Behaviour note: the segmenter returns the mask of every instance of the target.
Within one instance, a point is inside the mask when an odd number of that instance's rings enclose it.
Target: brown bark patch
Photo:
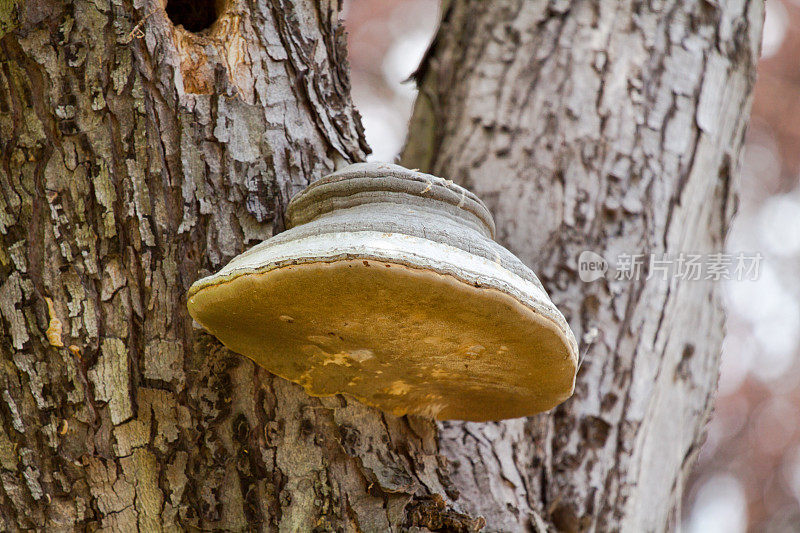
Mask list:
[[[483,517],[473,518],[447,507],[446,503],[440,494],[434,494],[429,496],[415,498],[408,506],[406,510],[406,527],[424,527],[431,531],[444,531],[456,533],[478,532],[485,527],[485,521]]]

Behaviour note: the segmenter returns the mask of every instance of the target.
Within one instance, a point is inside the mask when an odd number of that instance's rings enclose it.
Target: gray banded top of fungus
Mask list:
[[[481,421],[526,416],[552,408],[572,395],[577,364],[577,343],[564,318],[550,300],[535,274],[506,249],[493,241],[495,226],[489,210],[474,194],[448,180],[384,163],[354,164],[317,181],[291,200],[286,215],[288,230],[257,245],[237,257],[217,273],[196,282],[189,290],[190,315],[232,350],[247,356],[273,373],[302,385],[310,395],[322,396],[343,393],[396,415],[413,414],[437,418]]]

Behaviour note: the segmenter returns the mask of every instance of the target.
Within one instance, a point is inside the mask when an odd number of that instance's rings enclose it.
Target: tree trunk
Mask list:
[[[732,176],[747,116],[763,5],[757,0],[733,4],[674,2],[658,7],[632,2],[453,2],[445,8],[442,28],[419,74],[422,88],[405,157],[407,163],[462,180],[492,205],[504,243],[537,270],[578,334],[585,336],[585,358],[575,398],[549,415],[495,424],[436,424],[417,417],[391,417],[342,397],[317,399],[230,352],[190,322],[184,301],[190,283],[282,228],[282,211],[290,196],[343,161],[362,160],[367,149],[357,113],[350,102],[339,2],[267,0],[171,1],[169,18],[159,0],[10,0],[0,6],[0,377],[0,521],[2,529],[229,530],[475,530],[483,514],[491,531],[526,527],[662,529],[675,515],[685,470],[698,446],[716,377],[721,320],[711,283],[662,284],[652,281],[583,284],[576,278],[576,254],[581,250],[642,252],[719,249],[733,210]],[[193,26],[212,10],[212,27],[192,33],[172,22]]]
[[[645,254],[643,273],[648,274],[647,256],[675,258],[682,252],[720,253],[735,207],[735,176],[750,108],[763,16],[761,1],[520,1],[448,2],[437,37],[416,75],[420,89],[402,163],[461,182],[485,200],[496,217],[500,241],[535,270],[581,341],[582,364],[574,397],[551,413],[528,419],[481,425],[445,423],[440,436],[441,449],[454,465],[453,478],[467,512],[482,515],[495,529],[521,529],[535,513],[560,530],[649,531],[679,527],[682,487],[703,439],[716,385],[724,319],[715,283],[654,276],[631,280],[605,279],[586,284],[578,278],[577,257],[586,249],[612,260],[620,254]]]

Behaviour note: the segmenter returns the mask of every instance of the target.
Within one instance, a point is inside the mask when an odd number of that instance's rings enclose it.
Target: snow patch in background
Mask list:
[[[788,14],[781,0],[769,0],[765,6],[765,18],[764,22],[762,40],[761,59],[769,58],[777,53],[783,43],[786,35],[788,24]]]
[[[700,513],[693,513],[685,529],[689,533],[742,533],[746,532],[747,519],[746,508],[747,502],[744,488],[737,478],[727,474],[713,476],[702,484],[696,496],[695,505],[704,511]]]
[[[371,9],[361,8],[363,4],[355,0],[347,3],[348,17],[352,16],[355,20],[346,19],[346,24],[352,33],[350,52],[353,69],[353,99],[362,116],[367,141],[373,151],[368,157],[369,161],[395,161],[404,144],[409,120],[417,93],[415,81],[409,79],[418,66],[434,35],[438,22],[438,3],[434,0],[405,0],[401,2],[369,2]]]

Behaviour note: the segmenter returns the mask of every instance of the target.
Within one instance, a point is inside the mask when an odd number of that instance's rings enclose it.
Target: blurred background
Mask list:
[[[730,253],[758,251],[763,254],[758,281],[727,281],[723,293],[728,309],[728,326],[715,413],[683,502],[684,530],[691,533],[732,533],[750,531],[777,533],[800,531],[800,260],[800,0],[769,0],[766,4],[766,21],[752,116],[741,169],[739,211],[727,243]],[[363,119],[373,160],[392,161],[402,146],[416,91],[413,82],[406,81],[417,66],[437,27],[438,0],[347,0],[345,16],[352,73],[353,97]]]

